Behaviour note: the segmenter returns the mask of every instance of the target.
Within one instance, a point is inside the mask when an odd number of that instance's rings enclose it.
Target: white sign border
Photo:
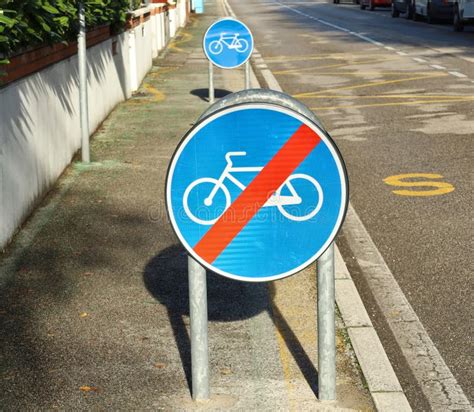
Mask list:
[[[288,277],[299,272],[314,262],[320,257],[333,241],[342,225],[347,209],[349,199],[348,196],[348,178],[344,162],[339,151],[328,134],[308,118],[290,109],[275,104],[263,103],[243,103],[224,108],[212,114],[195,125],[182,139],[172,157],[168,170],[166,180],[166,205],[169,218],[173,229],[182,244],[190,255],[204,267],[218,274],[231,279],[249,282],[261,282],[272,281]],[[171,202],[171,183],[177,161],[184,149],[192,138],[202,129],[214,120],[231,113],[242,110],[249,110],[251,109],[263,109],[276,111],[291,116],[309,127],[321,138],[327,146],[336,162],[341,181],[341,205],[335,225],[330,235],[326,241],[313,256],[297,267],[289,271],[276,275],[264,277],[248,277],[232,274],[215,267],[202,259],[187,242],[183,237],[180,231],[175,219]]]

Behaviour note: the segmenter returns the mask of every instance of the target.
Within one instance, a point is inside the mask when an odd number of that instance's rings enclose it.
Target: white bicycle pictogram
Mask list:
[[[210,53],[215,55],[219,55],[223,51],[225,46],[230,50],[235,50],[240,53],[245,53],[249,47],[249,43],[246,39],[240,38],[238,33],[233,34],[231,33],[221,33],[219,39],[215,40],[210,43],[208,48]]]
[[[186,188],[183,198],[183,204],[185,212],[190,219],[196,223],[203,225],[209,225],[214,224],[231,204],[231,195],[224,183],[226,179],[230,181],[242,191],[246,189],[245,185],[232,174],[235,173],[253,173],[262,171],[263,167],[234,167],[231,158],[237,156],[246,156],[247,152],[228,152],[225,156],[227,164],[224,170],[218,179],[210,177],[206,177],[200,178],[194,181]],[[281,186],[270,197],[262,207],[277,207],[281,214],[290,220],[297,221],[303,221],[313,218],[319,211],[323,203],[323,191],[318,181],[307,174],[297,173],[289,176]],[[298,180],[309,182],[316,189],[317,199],[316,205],[306,209],[302,215],[296,214],[292,214],[293,210],[287,210],[283,207],[293,205],[300,205],[304,200],[299,196],[292,183]],[[203,202],[195,207],[195,213],[191,211],[188,201],[191,193],[198,188],[198,199],[202,198]],[[219,208],[214,205],[214,201],[216,197],[221,191],[225,200],[225,204]],[[291,195],[281,195],[283,190]],[[205,185],[211,186],[206,190]],[[207,196],[201,194],[209,192]],[[206,216],[201,217],[201,213]]]

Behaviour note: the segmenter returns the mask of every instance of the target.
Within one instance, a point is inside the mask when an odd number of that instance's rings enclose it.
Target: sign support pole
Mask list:
[[[78,54],[79,76],[80,113],[81,137],[81,157],[83,163],[90,163],[89,137],[88,101],[87,94],[87,68],[86,45],[86,26],[85,17],[84,4],[81,0],[78,4],[79,31],[78,36]]]
[[[209,400],[209,372],[208,349],[208,323],[207,298],[206,269],[203,267],[190,256],[188,256],[189,303],[190,309],[191,345],[192,386],[192,396],[194,400]]]
[[[317,285],[318,301],[317,305],[318,313],[318,390],[319,400],[336,400],[336,353],[335,330],[335,275],[334,252],[334,242],[329,247],[321,256],[318,260],[318,267]]]
[[[209,103],[212,104],[213,104],[215,99],[214,92],[214,67],[212,62],[210,60],[209,63]]]
[[[250,63],[248,59],[245,64],[245,89],[247,90],[251,88],[250,83]]]

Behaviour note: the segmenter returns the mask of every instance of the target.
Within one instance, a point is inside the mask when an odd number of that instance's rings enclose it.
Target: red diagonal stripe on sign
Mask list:
[[[248,186],[237,198],[219,219],[198,242],[194,248],[195,252],[208,263],[212,263],[253,217],[272,195],[285,181],[288,177],[320,142],[320,137],[306,125],[302,125],[298,129]]]

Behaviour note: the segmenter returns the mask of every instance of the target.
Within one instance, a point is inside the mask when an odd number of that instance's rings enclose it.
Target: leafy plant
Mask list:
[[[77,0],[0,0],[0,64],[8,63],[8,57],[26,48],[40,44],[48,44],[58,42],[67,42],[76,39],[78,29]],[[84,0],[86,20],[86,27],[91,28],[104,24],[110,24],[112,31],[116,33],[123,30],[126,19],[126,15],[131,5],[130,0]],[[138,7],[139,0],[132,0],[132,7]]]

